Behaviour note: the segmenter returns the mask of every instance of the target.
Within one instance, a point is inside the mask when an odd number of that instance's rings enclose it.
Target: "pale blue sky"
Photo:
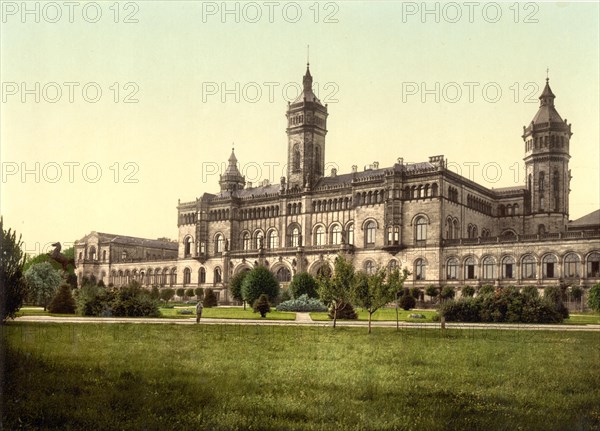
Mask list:
[[[215,165],[225,162],[235,141],[237,157],[249,178],[278,180],[286,160],[285,112],[287,103],[280,89],[301,83],[306,61],[306,44],[310,44],[311,69],[321,97],[330,100],[326,160],[336,164],[340,173],[377,161],[388,167],[400,156],[407,161],[423,161],[432,155],[443,154],[466,175],[468,163],[478,163],[473,179],[490,187],[515,186],[514,165],[523,166],[522,126],[532,120],[548,67],[559,113],[573,124],[571,218],[577,218],[599,207],[599,7],[597,3],[521,3],[516,24],[514,3],[499,3],[503,16],[494,24],[491,3],[479,3],[471,22],[463,2],[461,21],[450,24],[454,12],[441,2],[439,24],[432,15],[402,15],[411,7],[422,3],[378,2],[318,3],[319,22],[315,23],[313,2],[299,3],[303,16],[295,23],[281,13],[291,2],[280,2],[270,24],[266,7],[262,4],[263,18],[257,23],[248,23],[252,11],[239,2],[240,17],[213,15],[203,18],[202,9],[222,2],[183,2],[130,2],[138,8],[120,3],[119,22],[131,11],[138,23],[114,23],[113,2],[98,2],[103,17],[96,23],[88,23],[78,8],[71,24],[64,8],[62,20],[52,24],[53,10],[40,11],[40,23],[32,16],[3,10],[0,47],[3,90],[0,139],[4,176],[1,186],[1,209],[7,225],[22,233],[31,252],[51,241],[71,242],[92,230],[148,237],[168,236],[176,239],[176,199],[187,201],[218,188],[218,174],[209,174]],[[258,86],[263,94],[253,103],[241,94],[238,104],[230,94],[223,104],[220,94],[203,96],[203,89],[213,84],[249,90]],[[437,82],[452,98],[457,85],[464,92],[456,103],[405,94],[412,83],[434,89]],[[104,92],[97,104],[84,101],[80,88],[92,81]],[[6,174],[18,167],[34,168],[39,161],[41,180],[36,184],[34,175]],[[31,89],[40,82],[40,103],[35,103],[31,94],[21,103],[21,84]],[[48,98],[55,97],[50,82],[58,82],[64,96],[56,103],[48,103],[42,94],[45,84]],[[80,169],[87,163],[95,163],[87,173],[92,179],[98,165],[103,174],[95,184],[85,180]],[[124,182],[125,163],[136,163],[135,183]],[[481,89],[487,84],[491,98],[498,87],[503,93],[495,103],[484,99]],[[488,165],[487,176],[496,177],[496,172],[494,162],[503,169],[496,182],[485,181],[483,167]],[[69,103],[65,82],[77,82],[73,103]],[[55,164],[62,167],[62,178],[53,184],[42,177],[55,175]],[[124,104],[122,98],[135,88],[138,103]],[[471,104],[465,82],[477,83]],[[119,103],[113,102],[114,82],[120,83]],[[66,163],[77,163],[71,184]],[[333,12],[337,23],[323,23],[326,14]],[[115,162],[119,164],[120,178],[115,182]],[[523,23],[528,13],[537,23]],[[268,83],[276,89],[270,101]],[[124,88],[129,81],[137,87]]]

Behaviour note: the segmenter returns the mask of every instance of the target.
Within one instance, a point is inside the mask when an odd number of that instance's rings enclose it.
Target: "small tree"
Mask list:
[[[418,287],[414,287],[410,289],[410,294],[417,302],[421,296],[421,289],[418,288]]]
[[[266,294],[261,294],[259,298],[254,302],[253,306],[254,312],[259,312],[261,316],[261,318],[265,318],[267,313],[271,311],[270,309],[270,305],[268,297]]]
[[[411,295],[403,295],[400,299],[399,303],[400,307],[404,310],[409,310],[415,307],[416,303],[416,299]]]
[[[181,288],[177,288],[176,291],[176,295],[181,299],[179,300],[183,300],[185,296],[185,289]]]
[[[160,299],[166,302],[167,303],[175,296],[175,292],[174,289],[170,288],[165,288],[167,289],[162,289],[160,292]]]
[[[333,328],[336,328],[337,317],[339,312],[348,304],[354,277],[354,268],[350,262],[342,256],[338,255],[335,261],[335,266],[333,277],[319,277],[317,281],[319,286],[318,293],[322,302],[331,307],[333,318]]]
[[[159,286],[153,285],[150,291],[150,297],[155,300],[161,299],[160,298],[160,291],[158,287]]]
[[[217,298],[213,290],[214,289],[207,288],[205,294],[203,301],[203,305],[205,308],[209,308],[216,307],[218,304]]]
[[[437,297],[439,293],[439,289],[435,286],[433,285],[429,285],[425,290],[425,294],[430,297],[430,301],[433,302],[436,297]]]
[[[0,243],[0,323],[4,323],[7,317],[13,318],[22,305],[27,293],[26,286],[23,276],[23,267],[26,260],[21,248],[22,244],[20,236],[17,240],[15,231],[4,230],[3,220],[0,216],[0,229],[2,237]]]
[[[600,283],[598,283],[591,288],[588,295],[588,306],[593,310],[597,312],[600,312]]]
[[[204,296],[204,289],[199,287],[198,287],[194,289],[194,292],[198,301],[199,301],[203,300]]]
[[[313,298],[318,298],[318,284],[315,278],[305,271],[294,276],[289,286],[289,289],[293,297],[294,298],[298,298],[303,295]]]
[[[558,286],[547,286],[544,290],[544,299],[552,305],[554,306],[555,310],[559,312],[564,318],[569,318],[569,313],[567,308],[563,302],[563,294],[562,289]]]
[[[246,303],[244,300],[242,293],[242,287],[244,279],[248,275],[249,271],[242,271],[234,276],[230,281],[229,286],[230,291],[231,295],[234,299],[238,301],[243,302],[244,309],[246,309]]]
[[[187,290],[186,288],[185,295],[188,298],[192,298],[190,297],[194,296],[194,289],[190,288],[188,288]]]
[[[263,293],[267,295],[270,301],[275,301],[279,294],[279,283],[273,274],[264,266],[258,266],[249,272],[245,277],[242,284],[242,298],[249,304],[253,304]]]
[[[49,311],[52,313],[71,314],[75,314],[76,308],[76,304],[71,292],[71,288],[69,284],[63,283],[56,294],[53,298],[48,307]]]
[[[466,285],[461,288],[461,296],[464,297],[473,297],[475,293],[475,288],[471,286]]]
[[[395,292],[396,308],[396,329],[399,330],[399,299],[401,292],[408,290],[403,286],[410,273],[408,269],[404,268],[401,273],[398,268],[394,268],[390,273],[388,277],[388,283],[390,290]],[[416,299],[422,294],[419,288],[414,288],[409,291],[413,296],[417,295]]]
[[[453,299],[455,296],[455,292],[453,288],[449,286],[444,286],[446,287],[443,287],[439,295],[441,299],[445,301],[446,300]]]
[[[55,294],[62,281],[62,278],[59,272],[53,268],[49,262],[43,262],[32,265],[25,273],[25,280],[30,293],[36,302],[44,307],[44,311],[46,311],[47,305],[50,300]]]

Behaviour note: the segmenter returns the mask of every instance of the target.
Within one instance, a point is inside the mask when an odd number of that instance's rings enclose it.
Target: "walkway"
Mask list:
[[[164,318],[139,318],[113,317],[109,318],[101,317],[66,317],[44,316],[25,316],[14,319],[20,322],[61,323],[131,323],[174,324],[195,325],[195,318],[172,319]],[[487,330],[508,330],[545,331],[589,331],[600,332],[600,324],[581,325],[533,324],[512,324],[466,323],[446,323],[446,329]],[[332,321],[313,321],[307,313],[297,313],[296,321],[283,320],[222,319],[202,318],[201,324],[253,325],[319,326],[324,327],[332,327]],[[400,328],[440,329],[440,323],[399,322]],[[338,321],[336,325],[347,327],[366,327],[369,323],[365,321]],[[372,321],[372,327],[396,327],[396,321]]]

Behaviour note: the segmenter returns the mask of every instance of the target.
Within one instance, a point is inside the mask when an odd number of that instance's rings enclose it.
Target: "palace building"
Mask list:
[[[324,172],[325,162],[328,108],[313,94],[311,73],[308,67],[303,78],[303,93],[287,106],[287,175],[277,184],[252,185],[241,175],[233,150],[220,180],[218,192],[201,194],[195,201],[178,203],[178,243],[92,232],[74,245],[79,278],[92,275],[118,287],[134,279],[146,286],[211,287],[222,303],[232,302],[227,285],[232,276],[261,264],[268,267],[285,286],[295,274],[306,271],[314,275],[331,273],[336,255],[343,252],[358,269],[371,273],[378,268],[407,267],[412,273],[408,286],[519,285],[575,285],[589,287],[600,281],[600,209],[575,221],[569,221],[569,206],[571,125],[558,114],[548,79],[540,98],[539,110],[522,131],[526,181],[522,186],[490,189],[449,170],[444,155],[435,155],[420,163],[404,163],[401,158],[392,166],[380,167],[377,161],[360,172],[355,165],[350,173]]]

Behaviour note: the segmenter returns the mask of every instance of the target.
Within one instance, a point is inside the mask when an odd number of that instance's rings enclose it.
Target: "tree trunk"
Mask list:
[[[396,295],[396,324],[397,332],[399,329],[399,305],[398,300]]]
[[[337,312],[337,305],[334,301],[333,324],[333,328],[336,328]]]
[[[371,317],[373,312],[369,310],[369,314],[368,327],[368,333],[371,334]]]

